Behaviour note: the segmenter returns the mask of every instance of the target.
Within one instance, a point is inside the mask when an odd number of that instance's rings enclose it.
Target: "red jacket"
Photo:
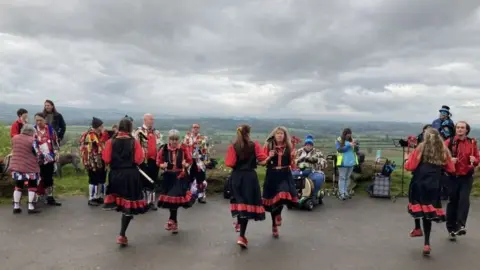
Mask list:
[[[450,146],[450,139],[445,141],[445,145],[450,149],[451,147],[452,157],[457,158],[457,161],[455,165],[456,176],[464,176],[469,174],[473,174],[475,167],[479,165],[480,157],[476,141],[475,139],[465,138],[461,140],[456,136],[454,137],[452,146]],[[474,156],[475,158],[472,166],[470,160],[470,156]]]
[[[10,137],[12,138],[16,135],[20,134],[21,133],[21,129],[23,126],[23,124],[21,120],[16,120],[16,121],[12,123],[10,130]]]

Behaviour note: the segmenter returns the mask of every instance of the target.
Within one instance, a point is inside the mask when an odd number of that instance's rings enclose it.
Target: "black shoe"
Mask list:
[[[204,197],[200,198],[198,198],[198,202],[202,204],[206,204],[206,198]]]
[[[18,209],[13,209],[13,214],[18,214],[22,213],[22,209],[20,208],[16,208]]]
[[[101,205],[104,204],[104,199],[102,198],[99,198],[95,199],[98,203],[99,204]]]
[[[91,199],[93,200],[89,200],[88,203],[89,206],[98,206],[100,205],[98,201],[96,200],[98,199]]]
[[[460,229],[455,232],[455,234],[459,236],[466,235],[467,233],[467,231],[465,227],[463,226],[461,226]]]
[[[61,206],[62,204],[58,202],[52,197],[48,198],[47,199],[47,205],[54,206]]]
[[[457,236],[455,232],[449,232],[449,240],[452,241],[456,241],[456,236]]]
[[[104,205],[102,208],[102,210],[108,211],[112,211],[117,209],[117,208],[115,205],[111,206],[113,205]]]
[[[28,209],[28,214],[36,214],[41,213],[41,210],[35,209]]]

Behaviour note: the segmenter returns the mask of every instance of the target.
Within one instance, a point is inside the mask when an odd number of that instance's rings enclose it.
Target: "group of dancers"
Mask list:
[[[175,234],[179,232],[178,219],[178,209],[192,207],[196,201],[206,203],[206,163],[208,156],[207,138],[199,133],[200,126],[195,123],[182,141],[179,131],[174,129],[168,132],[167,142],[163,143],[161,132],[155,129],[153,115],[146,113],[142,126],[134,130],[132,117],[125,116],[113,132],[106,132],[102,120],[94,117],[90,128],[82,135],[80,140],[83,166],[88,170],[89,186],[88,205],[95,206],[103,205],[104,209],[122,211],[121,228],[117,241],[120,246],[128,245],[126,232],[133,216],[161,208],[168,209],[170,214],[164,229]],[[224,164],[232,169],[231,178],[228,184],[231,194],[230,211],[234,221],[235,230],[239,235],[236,243],[246,249],[248,245],[246,231],[250,220],[259,221],[265,220],[265,212],[270,212],[272,225],[271,232],[273,237],[279,237],[279,228],[282,224],[282,211],[285,206],[294,206],[299,202],[293,175],[300,161],[309,164],[308,174],[314,182],[315,190],[320,190],[324,180],[316,173],[325,168],[326,162],[322,153],[313,147],[313,137],[307,136],[303,147],[296,151],[286,127],[276,127],[267,138],[263,146],[251,139],[251,126],[241,124],[236,131],[236,138],[228,147]],[[413,172],[410,185],[408,211],[415,220],[415,228],[410,232],[411,237],[424,237],[423,255],[431,254],[430,237],[432,222],[446,221],[449,238],[453,241],[467,232],[466,225],[470,203],[469,198],[472,187],[474,170],[478,166],[480,159],[476,141],[468,137],[470,126],[464,120],[455,124],[455,135],[445,139],[437,129],[427,126],[422,133],[422,140],[406,158],[405,169]],[[13,153],[10,168],[16,184],[13,198],[15,214],[21,213],[20,203],[21,191],[28,184],[28,214],[39,213],[35,206],[39,178],[46,191],[48,205],[62,205],[53,198],[53,177],[54,163],[58,158],[59,143],[56,130],[47,121],[48,117],[44,111],[35,115],[35,127],[27,123],[28,112],[20,108],[18,112],[20,128],[12,125],[12,129],[18,129],[17,134],[12,134]],[[352,167],[358,164],[351,130],[345,129],[336,142],[338,170],[341,175],[340,200],[348,199],[347,186]],[[446,214],[441,208],[441,182],[448,182],[449,201]],[[257,166],[266,166],[266,174],[262,191],[256,171]],[[163,178],[158,199],[155,193],[158,175],[161,170]]]
[[[422,140],[411,154],[406,156],[405,169],[412,172],[412,178],[410,183],[408,211],[414,219],[415,227],[410,233],[410,237],[424,237],[423,255],[431,254],[430,237],[433,222],[445,222],[450,241],[456,241],[457,237],[467,234],[466,225],[470,204],[470,195],[473,183],[473,175],[480,160],[479,152],[476,140],[468,137],[470,130],[469,124],[464,121],[459,121],[454,126],[455,135],[444,140],[440,132],[429,125],[425,127],[422,136]],[[448,204],[445,212],[442,207],[441,198],[442,182],[447,182],[448,198]]]

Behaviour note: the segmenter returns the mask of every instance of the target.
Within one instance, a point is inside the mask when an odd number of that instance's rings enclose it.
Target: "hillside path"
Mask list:
[[[191,209],[179,211],[180,233],[174,236],[163,230],[163,226],[168,217],[167,211],[151,212],[133,219],[127,234],[130,241],[130,247],[121,249],[116,246],[115,240],[120,224],[120,214],[88,207],[85,198],[74,197],[64,200],[61,208],[46,208],[40,216],[12,215],[10,207],[4,206],[0,207],[0,261],[2,270],[109,269],[138,269],[147,270],[170,269],[195,270],[318,269],[359,270],[452,269],[475,270],[480,248],[480,201],[473,201],[468,234],[454,243],[447,241],[444,224],[434,224],[432,235],[432,256],[424,259],[421,254],[423,240],[407,237],[414,222],[406,212],[406,200],[400,199],[395,204],[388,200],[374,199],[358,197],[344,203],[327,197],[324,205],[317,208],[312,212],[300,211],[285,211],[283,225],[280,229],[280,239],[273,239],[270,235],[271,220],[249,224],[247,235],[250,245],[248,250],[242,252],[235,243],[236,238],[229,215],[228,201],[219,198],[210,198],[209,203],[204,205],[197,204]]]

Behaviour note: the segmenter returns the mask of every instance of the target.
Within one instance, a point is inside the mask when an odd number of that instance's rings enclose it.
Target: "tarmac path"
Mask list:
[[[323,205],[311,212],[297,210],[285,211],[279,239],[272,239],[270,216],[265,222],[250,222],[247,233],[250,244],[248,250],[242,251],[236,244],[236,237],[229,214],[228,202],[219,197],[211,198],[206,205],[197,204],[193,208],[179,211],[180,234],[172,235],[163,229],[169,213],[162,209],[136,217],[131,223],[127,233],[131,246],[121,249],[114,243],[120,227],[120,213],[104,211],[87,206],[85,198],[76,197],[63,200],[63,206],[58,208],[44,208],[42,213],[36,216],[30,216],[26,214],[13,215],[9,206],[0,206],[0,269],[7,270],[107,269],[118,270],[129,269],[228,270],[284,269],[288,270],[329,269],[348,270],[352,269],[367,270],[381,269],[386,270],[449,269],[480,270],[480,201],[474,201],[471,208],[468,234],[455,242],[448,242],[444,224],[434,224],[432,235],[432,256],[426,259],[421,254],[423,238],[411,239],[408,234],[414,223],[406,211],[406,200],[400,198],[395,204],[388,200],[356,197],[349,201],[341,202],[328,197]]]

